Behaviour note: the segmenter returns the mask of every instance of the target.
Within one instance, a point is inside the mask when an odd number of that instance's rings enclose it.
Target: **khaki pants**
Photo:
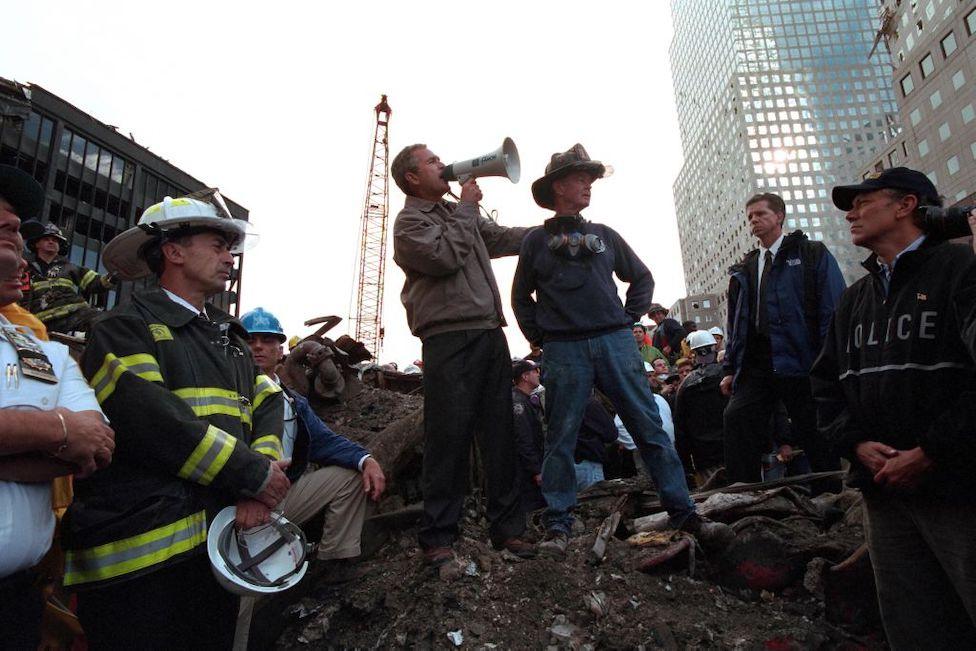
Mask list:
[[[366,515],[367,499],[359,472],[336,466],[328,466],[304,474],[292,486],[279,507],[285,518],[298,525],[306,523],[324,509],[325,517],[322,538],[318,546],[317,559],[324,560],[355,558],[361,554],[361,534]],[[250,625],[256,598],[242,596],[235,637],[234,650],[243,650],[247,648]]]

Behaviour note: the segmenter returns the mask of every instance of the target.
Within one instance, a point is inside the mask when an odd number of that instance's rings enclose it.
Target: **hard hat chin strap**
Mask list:
[[[258,566],[284,546],[301,540],[300,532],[295,525],[289,522],[283,523],[273,516],[271,524],[279,534],[279,538],[256,555],[252,556],[242,536],[235,535],[234,523],[229,523],[221,533],[218,547],[227,567],[239,578],[249,583],[263,587],[274,587],[282,585],[292,576],[298,573],[304,565],[307,552],[305,545],[301,545],[301,554],[292,570],[273,581],[268,579],[260,570]],[[241,563],[235,563],[225,556],[224,550],[228,548],[232,537],[241,558]]]

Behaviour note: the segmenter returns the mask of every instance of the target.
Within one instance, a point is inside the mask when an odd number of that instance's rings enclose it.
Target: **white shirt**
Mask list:
[[[758,315],[758,311],[760,292],[760,286],[765,264],[765,255],[768,250],[771,254],[771,258],[774,260],[785,236],[782,232],[775,242],[767,249],[760,244],[756,283],[756,306]]]
[[[205,309],[202,311],[181,297],[168,290],[165,288],[161,288],[164,293],[174,302],[184,307],[189,310],[195,315],[202,315],[207,316]]]
[[[671,410],[666,400],[661,395],[654,393],[654,398],[662,421],[662,425],[673,445],[675,440],[675,434]],[[624,446],[628,450],[634,450],[638,447],[634,442],[632,435],[627,431],[618,414],[614,419],[618,434],[617,442]]]
[[[50,482],[26,483],[0,481],[0,578],[35,566],[46,553],[51,543],[55,522],[52,510]],[[10,365],[16,368],[19,382],[7,387],[6,373],[0,373],[0,409],[12,409],[45,411],[60,407],[75,411],[100,411],[95,395],[85,380],[76,362],[69,356],[67,347],[59,343],[39,341],[26,328],[19,328],[39,344],[51,363],[59,380],[57,384],[49,384],[26,377],[19,369],[19,362],[15,349],[0,334],[0,371],[5,371]],[[16,327],[0,315],[0,329]]]

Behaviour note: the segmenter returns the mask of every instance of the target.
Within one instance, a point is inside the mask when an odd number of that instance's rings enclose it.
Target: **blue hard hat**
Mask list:
[[[246,313],[240,319],[241,323],[249,334],[268,334],[275,335],[281,343],[287,339],[280,322],[272,313],[268,312],[259,306],[253,310]]]

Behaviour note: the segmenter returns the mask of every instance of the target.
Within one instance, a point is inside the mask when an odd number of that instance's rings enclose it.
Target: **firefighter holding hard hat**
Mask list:
[[[102,312],[91,306],[88,301],[94,297],[104,294],[114,286],[113,274],[101,275],[92,270],[76,265],[67,259],[68,240],[54,223],[48,223],[36,234],[26,239],[28,268],[30,279],[30,288],[24,295],[21,304],[41,320],[49,331],[65,333],[87,332],[93,318]]]
[[[230,648],[239,604],[237,597],[221,588],[211,573],[207,552],[207,529],[218,511],[236,504],[238,517],[251,511],[255,502],[273,509],[287,493],[286,462],[281,460],[282,396],[279,386],[257,370],[246,341],[247,333],[237,320],[205,301],[224,289],[232,271],[233,256],[249,242],[247,223],[232,218],[217,193],[209,202],[191,198],[168,198],[144,211],[138,225],[118,235],[102,251],[106,267],[125,281],[156,275],[160,288],[135,293],[130,303],[110,311],[93,326],[80,366],[117,433],[117,461],[107,470],[76,484],[76,497],[65,520],[66,586],[78,591],[78,613],[93,648]]]

